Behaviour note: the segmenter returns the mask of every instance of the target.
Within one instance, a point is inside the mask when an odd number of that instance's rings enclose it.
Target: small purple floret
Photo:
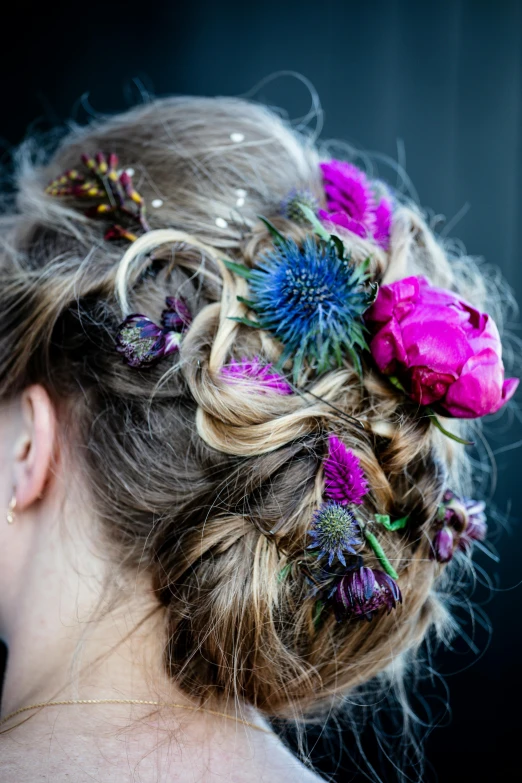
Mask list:
[[[347,573],[340,581],[334,593],[334,598],[339,619],[345,614],[356,617],[364,617],[368,620],[372,619],[374,613],[384,608],[390,613],[395,608],[397,604],[402,602],[402,596],[399,586],[389,575],[379,570],[375,570],[363,566],[357,570]]]
[[[256,356],[251,359],[244,357],[239,361],[231,358],[230,362],[222,367],[221,374],[231,382],[248,380],[255,381],[261,392],[268,391],[272,391],[284,395],[291,394],[293,391],[291,385],[278,373],[273,370],[271,364],[263,364],[259,357]]]
[[[318,550],[318,558],[328,556],[328,565],[331,566],[333,561],[336,556],[343,566],[347,566],[344,553],[356,554],[355,547],[360,546],[362,542],[359,536],[360,529],[353,512],[338,503],[330,502],[324,504],[314,513],[309,534],[313,541],[307,548]]]
[[[169,331],[185,332],[192,322],[192,315],[185,301],[181,298],[167,297],[166,302],[167,308],[162,313],[161,318],[162,326]]]
[[[449,562],[454,554],[455,549],[462,552],[469,552],[474,541],[483,541],[487,534],[487,526],[484,502],[458,496],[452,490],[447,490],[444,494],[442,503],[440,507],[439,520],[443,522],[443,527],[436,533],[432,547],[431,558],[441,562]]]
[[[437,532],[434,538],[430,554],[430,558],[436,560],[441,563],[447,563],[452,559],[453,555],[454,536],[452,531],[449,527],[445,526]]]
[[[361,504],[368,490],[368,484],[358,457],[335,436],[330,433],[329,440],[329,454],[324,464],[325,486],[326,496],[342,505],[355,504]]]

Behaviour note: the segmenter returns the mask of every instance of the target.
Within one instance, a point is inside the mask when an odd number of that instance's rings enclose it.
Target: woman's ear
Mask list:
[[[16,495],[16,509],[22,511],[32,505],[42,494],[51,472],[56,434],[56,415],[55,408],[46,390],[40,385],[33,385],[24,390],[21,397],[21,408],[20,425],[14,446],[13,459],[13,473]]]

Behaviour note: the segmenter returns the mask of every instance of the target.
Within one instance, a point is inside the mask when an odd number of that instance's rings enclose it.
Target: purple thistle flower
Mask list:
[[[318,558],[328,555],[328,563],[330,567],[336,555],[342,564],[346,567],[346,563],[343,552],[347,552],[351,554],[356,554],[354,547],[361,545],[362,541],[359,537],[359,526],[352,511],[337,503],[329,502],[322,505],[314,514],[309,534],[313,541],[307,548],[318,550]]]
[[[357,570],[345,574],[337,585],[334,595],[338,619],[342,619],[344,614],[357,617],[364,617],[370,621],[374,613],[386,607],[388,613],[396,607],[397,603],[402,603],[402,595],[399,587],[395,581],[386,573],[363,566]]]
[[[453,558],[454,536],[452,531],[449,527],[445,526],[437,532],[433,540],[430,552],[430,559],[434,559],[441,563],[447,563]]]
[[[329,454],[324,464],[325,486],[326,495],[331,499],[342,505],[353,504],[361,504],[368,490],[368,484],[358,457],[335,436],[330,433],[329,438]]]
[[[261,392],[268,390],[274,391],[279,394],[287,395],[293,392],[291,385],[278,373],[272,370],[272,364],[262,364],[260,358],[256,356],[251,359],[244,357],[238,362],[234,358],[226,365],[221,368],[221,374],[231,382],[249,380],[256,382],[260,388]]]
[[[167,308],[161,313],[161,322],[164,329],[171,331],[183,332],[187,330],[192,321],[192,315],[190,309],[183,298],[166,297],[166,302]]]
[[[352,163],[338,160],[333,160],[319,164],[323,174],[323,181],[328,209],[319,211],[319,216],[323,221],[336,224],[364,238],[371,238],[386,250],[389,242],[391,215],[391,201],[385,197],[379,199],[365,173]]]

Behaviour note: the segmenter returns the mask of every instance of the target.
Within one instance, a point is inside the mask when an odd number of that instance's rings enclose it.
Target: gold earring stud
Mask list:
[[[14,493],[8,505],[7,518],[7,523],[10,525],[14,524],[16,518],[15,515],[15,511],[17,503],[15,494]]]

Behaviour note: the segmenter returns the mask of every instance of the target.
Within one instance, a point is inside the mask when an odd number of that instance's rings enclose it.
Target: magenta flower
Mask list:
[[[468,552],[474,541],[484,541],[487,535],[487,524],[485,510],[485,502],[467,498],[460,498],[452,490],[447,490],[444,495],[441,511],[446,524],[451,526],[459,535],[458,546],[459,551]]]
[[[501,342],[497,328],[491,317],[477,310],[453,292],[432,286],[425,277],[410,277],[381,287],[375,302],[365,315],[365,321],[373,335],[369,348],[380,371],[398,379],[409,396],[417,403],[430,406],[441,415],[463,418],[476,418],[499,410],[513,395],[520,381],[515,378],[504,379]]]
[[[259,391],[271,391],[284,395],[293,393],[291,385],[278,373],[272,370],[272,364],[263,364],[258,356],[251,359],[243,357],[239,362],[232,358],[228,364],[223,366],[221,370],[222,375],[232,382],[249,380],[256,383]]]
[[[319,216],[323,221],[333,223],[351,231],[359,236],[372,239],[386,250],[389,244],[391,217],[391,200],[386,196],[379,198],[372,186],[365,173],[352,163],[338,160],[333,160],[320,164],[328,209],[319,211]]]
[[[372,619],[374,613],[384,608],[390,613],[395,608],[397,604],[402,602],[402,594],[396,582],[387,574],[381,571],[362,566],[357,570],[349,572],[340,580],[334,594],[338,616],[341,620],[344,613],[356,617],[364,617],[368,620]]]
[[[358,457],[335,436],[330,433],[329,438],[329,454],[324,463],[325,487],[326,496],[342,505],[355,504],[361,504],[368,489],[368,484]]]

